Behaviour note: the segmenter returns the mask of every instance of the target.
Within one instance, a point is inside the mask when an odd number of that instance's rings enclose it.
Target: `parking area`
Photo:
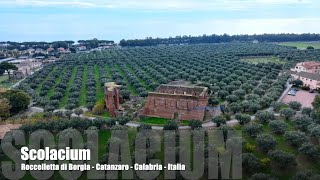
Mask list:
[[[307,91],[306,91],[301,90],[297,91],[295,96],[288,95],[288,94],[284,96],[282,100],[280,101],[287,104],[288,103],[292,101],[296,101],[301,103],[302,105],[302,107],[312,107],[312,106],[311,102],[312,103],[314,99],[317,94],[318,93],[310,93]]]

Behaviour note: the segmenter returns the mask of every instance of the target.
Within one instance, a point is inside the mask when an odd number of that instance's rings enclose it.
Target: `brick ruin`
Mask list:
[[[208,87],[192,86],[162,85],[154,92],[150,92],[146,103],[142,112],[142,115],[156,117],[175,119],[184,120],[203,120],[205,115],[205,108],[208,104],[209,95],[208,94]]]
[[[122,86],[115,84],[117,83],[111,82],[110,83],[106,83],[104,87],[105,91],[105,99],[107,111],[110,113],[110,116],[115,117],[117,116],[119,110],[121,110],[120,103],[120,87]]]

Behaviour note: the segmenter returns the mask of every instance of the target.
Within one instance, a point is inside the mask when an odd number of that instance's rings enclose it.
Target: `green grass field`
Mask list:
[[[247,57],[249,58],[245,58],[241,59],[242,62],[246,62],[252,64],[256,64],[254,65],[261,63],[271,63],[284,64],[285,62],[280,60],[279,58],[275,57]]]
[[[71,77],[67,87],[66,93],[62,99],[60,103],[60,107],[64,107],[67,105],[68,97],[69,99],[70,89],[71,89],[74,82],[74,81],[76,74],[77,70],[77,66],[73,68]]]
[[[97,101],[104,101],[104,93],[103,88],[100,83],[99,76],[99,68],[96,64],[94,67],[94,72],[96,84],[96,91]]]
[[[181,119],[180,124],[184,126],[188,126],[189,125],[189,121],[187,120],[182,120]]]
[[[139,121],[144,124],[155,125],[163,125],[165,124],[170,120],[165,118],[151,117],[145,117],[147,118],[143,118]]]
[[[297,47],[299,49],[305,49],[309,46],[311,46],[315,48],[316,49],[320,49],[320,41],[317,41],[313,42],[282,42],[277,44],[280,45],[293,47]]]
[[[43,80],[42,81],[38,86],[36,89],[36,91],[39,95],[41,89],[43,85],[49,78],[53,73],[54,72],[56,71],[57,67],[54,67],[51,72],[47,75],[45,79]]]
[[[105,111],[100,115],[94,115],[92,112],[88,111],[84,113],[86,116],[90,117],[94,117],[107,119],[110,118],[110,113],[106,111]]]
[[[47,95],[48,99],[49,98],[53,95],[54,91],[57,86],[58,85],[59,85],[65,72],[66,72],[67,68],[64,68],[61,72],[61,73],[57,79],[56,80],[54,85],[49,91]]]
[[[85,106],[86,104],[86,90],[87,92],[86,84],[88,71],[88,67],[89,66],[85,65],[83,73],[82,84],[82,85],[80,93],[80,98],[79,96],[80,100],[79,101],[81,106]]]
[[[106,63],[105,66],[107,73],[107,75],[110,79],[112,76],[112,74],[110,68]]]

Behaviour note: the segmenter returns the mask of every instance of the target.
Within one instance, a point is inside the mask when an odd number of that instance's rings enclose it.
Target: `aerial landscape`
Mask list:
[[[50,2],[25,0],[13,2],[4,0],[1,15],[18,22],[3,20],[6,24],[0,34],[0,179],[237,179],[266,180],[273,179],[316,180],[320,178],[320,33],[313,21],[319,22],[315,13],[318,2],[301,0],[284,2],[248,1],[242,3],[237,0],[233,1],[233,8],[225,6],[224,1],[196,2],[192,0],[185,4],[179,0],[170,6],[168,2],[157,3],[128,1],[128,5],[86,0],[79,2],[54,1]],[[89,149],[97,156],[84,162],[112,165],[116,162],[135,170],[131,175],[128,170],[106,170],[103,175],[91,174],[90,168],[74,174],[56,171],[39,176],[40,169],[22,171],[20,163],[38,164],[30,159],[23,162],[20,158],[20,149],[26,147],[38,149],[65,147],[79,149]],[[208,23],[200,23],[197,29],[192,25],[199,23],[188,12],[199,18],[213,17],[218,18],[218,14],[211,14],[211,8],[229,15],[223,22],[213,22],[214,25],[232,24],[216,30]],[[231,20],[257,11],[261,9],[272,11],[273,15],[260,13],[256,18],[261,18],[259,22],[240,19],[237,24]],[[287,21],[276,8],[286,10],[309,11],[306,17],[296,18],[296,14],[289,14]],[[32,22],[21,25],[26,17],[39,17],[39,35],[29,28],[36,25]],[[99,24],[98,20],[105,17],[116,18],[110,21],[110,27]],[[75,20],[69,24],[66,19],[56,20],[60,16],[72,17],[65,14],[68,9]],[[216,132],[221,132],[222,144],[217,144],[211,137]],[[113,27],[126,27],[118,24],[117,20],[127,23],[127,29],[118,29]],[[157,169],[145,169],[145,165],[152,165],[157,160]],[[26,27],[18,33],[16,29],[8,31],[9,27]],[[65,136],[68,140],[67,145],[59,146]],[[93,131],[97,132],[95,141],[90,140]],[[143,162],[143,168],[134,168],[138,162]],[[161,17],[173,18],[164,24]],[[102,16],[103,7],[115,13],[107,12]],[[139,160],[139,154],[145,154],[144,161]],[[53,144],[46,143],[46,138],[52,138]],[[37,161],[49,163],[48,159],[42,158]],[[125,136],[117,136],[117,132],[125,132]],[[139,22],[132,17],[136,12]],[[166,171],[173,168],[174,175]],[[287,24],[280,27],[278,21]],[[230,160],[222,159],[230,154]],[[82,23],[93,27],[87,29]],[[265,20],[271,15],[274,20]],[[35,136],[40,143],[35,145]],[[245,25],[254,28],[243,29]],[[140,171],[150,173],[144,176]],[[80,144],[76,137],[83,139]],[[54,159],[55,164],[61,160]],[[48,19],[41,15],[49,15]],[[147,24],[139,24],[140,20]]]

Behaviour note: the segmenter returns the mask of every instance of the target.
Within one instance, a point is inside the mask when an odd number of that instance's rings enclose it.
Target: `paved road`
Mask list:
[[[133,122],[129,122],[125,125],[131,127],[135,127],[136,128],[140,126],[141,125]]]
[[[289,80],[287,81],[285,87],[286,85],[286,88],[278,99],[277,102],[281,102],[281,101],[284,97],[289,91],[292,87],[292,84],[289,83]],[[267,111],[272,112],[273,112],[273,107],[270,107],[266,109]],[[274,115],[277,116],[277,114]]]
[[[286,84],[286,88],[283,92],[281,96],[278,98],[277,102],[280,102],[289,91],[292,87],[292,84],[289,84],[289,79]]]
[[[203,128],[214,127],[216,127],[216,123],[213,123],[211,120],[210,122],[204,123],[202,125]]]

